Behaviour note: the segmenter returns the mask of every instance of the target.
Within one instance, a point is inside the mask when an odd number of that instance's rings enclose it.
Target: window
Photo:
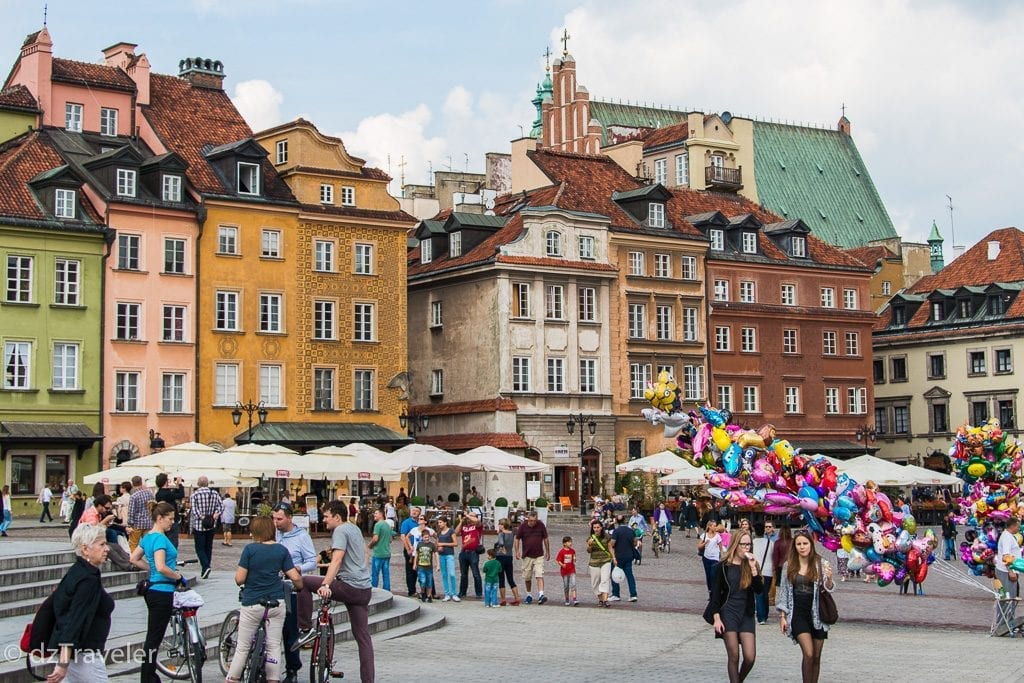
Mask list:
[[[646,388],[651,381],[651,364],[630,363],[630,395],[631,399],[642,399]]]
[[[835,387],[825,387],[825,410],[826,414],[839,414],[839,388]]]
[[[904,382],[908,380],[906,357],[902,356],[891,358],[891,369],[890,376],[892,382]]]
[[[314,270],[322,272],[334,272],[334,242],[325,240],[314,240]]]
[[[32,280],[33,258],[28,256],[9,256],[7,258],[7,284],[6,301],[14,303],[30,303],[32,299]]]
[[[185,250],[186,242],[184,239],[170,238],[165,238],[164,243],[164,272],[174,274],[185,274]]]
[[[656,339],[664,341],[672,340],[673,335],[673,321],[672,308],[669,306],[662,306],[660,305],[656,307]]]
[[[792,284],[781,284],[781,301],[782,305],[792,306],[796,305],[796,285]]]
[[[225,331],[235,331],[239,330],[238,307],[239,296],[238,292],[224,291],[217,291],[215,294],[215,329]]]
[[[986,374],[986,353],[983,351],[968,351],[969,369],[969,375],[981,375]]]
[[[873,380],[875,384],[885,383],[885,363],[883,359],[873,359]]]
[[[785,412],[788,414],[796,414],[800,412],[800,388],[798,387],[787,386],[785,389]]]
[[[755,285],[753,281],[741,281],[739,289],[739,301],[746,303],[755,303]]]
[[[743,412],[750,413],[759,413],[759,407],[758,386],[743,386],[742,390],[743,404]]]
[[[265,364],[260,366],[259,373],[260,378],[259,381],[260,401],[264,402],[267,406],[283,406],[282,391],[282,375],[283,369],[281,365],[271,364]]]
[[[4,348],[4,361],[5,371],[3,388],[8,389],[29,389],[31,377],[30,370],[31,346],[30,342],[6,342]]]
[[[887,296],[891,294],[891,281],[882,281],[882,294]]]
[[[449,257],[454,258],[462,255],[462,246],[461,231],[457,231],[449,234]]]
[[[118,235],[118,268],[122,270],[140,270],[140,245],[141,239],[140,235],[124,234]]]
[[[428,237],[420,242],[420,263],[425,264],[432,262],[432,242]]]
[[[845,332],[845,351],[847,356],[860,356],[859,337],[859,332]]]
[[[78,373],[79,345],[75,343],[55,342],[53,346],[53,359],[52,390],[76,390],[78,386]]]
[[[165,342],[186,342],[185,331],[186,307],[178,305],[162,305],[162,334],[161,339]]]
[[[948,407],[947,404],[943,403],[933,403],[931,406],[931,424],[933,433],[949,433]]]
[[[654,160],[654,179],[655,183],[666,184],[667,182],[667,159],[663,158]]]
[[[116,176],[116,195],[126,197],[136,197],[136,184],[137,174],[135,170],[125,169],[117,169]]]
[[[369,303],[356,303],[354,306],[354,330],[353,341],[370,342],[375,341],[375,304]]]
[[[1013,372],[1011,349],[995,349],[995,374],[1007,374]]]
[[[731,350],[731,328],[727,326],[715,326],[715,351],[727,352]]]
[[[334,187],[330,184],[320,184],[320,202],[323,204],[334,204]]]
[[[675,181],[676,185],[688,185],[689,181],[688,164],[688,154],[685,150],[684,152],[675,156]]]
[[[658,202],[650,202],[648,206],[648,225],[653,228],[665,228],[665,204]]]
[[[238,374],[239,366],[234,363],[217,363],[215,366],[215,384],[214,405],[223,406],[234,406],[238,399]]]
[[[163,373],[161,380],[161,412],[166,413],[181,413],[185,412],[185,373]]]
[[[844,309],[857,309],[857,289],[844,288],[843,291]]]
[[[341,186],[341,203],[345,206],[356,206],[355,193],[355,188],[351,186]]]
[[[564,358],[547,358],[547,392],[563,393],[565,389],[564,384]]]
[[[561,235],[558,231],[550,230],[545,233],[545,241],[546,255],[551,256],[560,257],[562,253]]]
[[[581,393],[597,393],[597,360],[592,358],[580,359],[579,389]]]
[[[545,318],[551,320],[564,320],[564,293],[562,285],[548,285],[545,289]]]
[[[76,191],[72,190],[56,188],[55,191],[55,204],[54,215],[58,218],[74,219],[76,216]]]
[[[792,256],[800,258],[806,257],[806,238],[795,236],[792,239]]]
[[[984,400],[980,401],[971,401],[970,406],[973,425],[981,425],[985,423],[990,415],[989,412],[987,401]]]
[[[683,280],[697,280],[697,261],[696,257],[690,256],[683,256],[681,262],[682,269],[681,276]]]
[[[72,132],[82,132],[83,105],[74,103],[66,103],[65,108],[65,129]]]
[[[125,413],[131,413],[140,412],[139,396],[140,378],[140,372],[115,372],[115,385],[114,412]]]
[[[863,387],[856,388],[851,387],[847,389],[847,401],[848,399],[847,412],[850,414],[867,414],[867,390]]]
[[[354,373],[354,385],[353,389],[354,399],[354,410],[359,411],[371,411],[375,409],[374,391],[375,381],[375,372],[370,369],[357,369]]]
[[[243,162],[239,162],[237,166],[238,179],[237,186],[237,190],[238,194],[256,195],[260,194],[260,165]]]
[[[719,385],[717,388],[717,407],[721,410],[733,410],[732,395],[732,385]]]
[[[261,257],[266,258],[281,258],[281,231],[272,229],[263,229],[261,233]]]
[[[431,373],[431,383],[430,396],[439,396],[444,394],[444,374],[442,369],[433,369]]]
[[[880,435],[885,435],[889,433],[889,428],[888,411],[886,407],[875,407],[875,423],[876,433]]]
[[[1013,400],[999,400],[997,403],[998,413],[1001,427],[1004,429],[1015,429],[1014,408]]]
[[[673,365],[665,365],[659,364],[655,366],[655,371],[654,373],[656,377],[661,375],[662,372],[666,372],[674,380],[676,376],[675,370]]]
[[[527,392],[531,390],[531,357],[516,356],[512,358],[512,390],[518,392]]]
[[[332,340],[336,338],[335,312],[335,305],[334,301],[314,300],[314,319],[313,338],[319,340]]]
[[[591,236],[578,236],[578,248],[579,258],[582,259],[590,260],[595,258],[595,239]]]
[[[729,301],[729,280],[716,279],[714,282],[714,299],[718,301]]]
[[[837,355],[836,336],[836,332],[832,331],[823,331],[823,349],[822,351],[823,355]]]
[[[711,229],[708,234],[710,243],[710,250],[715,251],[724,251],[724,232],[719,229]]]
[[[799,352],[798,345],[798,331],[795,329],[783,329],[783,353],[790,354],[795,354]]]
[[[909,410],[907,406],[893,406],[893,430],[895,434],[902,435],[909,434],[910,430],[909,417]]]
[[[743,253],[750,254],[757,254],[757,233],[749,231],[742,231],[742,247]]]
[[[79,306],[81,262],[77,260],[59,258],[55,259],[55,274],[54,303],[58,305]]]
[[[634,276],[641,276],[645,275],[645,261],[643,252],[631,251],[628,255],[628,261],[629,275]]]
[[[218,231],[218,253],[228,255],[238,255],[238,228],[231,226],[219,226]]]
[[[276,142],[275,147],[275,164],[283,164],[288,162],[288,139],[284,139]]]
[[[646,327],[645,312],[646,308],[644,304],[631,304],[628,305],[628,337],[635,339],[641,339],[646,337],[645,329]]]
[[[118,302],[116,306],[115,335],[115,339],[120,340],[135,341],[140,338],[140,326],[141,304],[135,303]]]
[[[374,253],[372,244],[360,243],[354,244],[355,270],[356,274],[365,275],[372,275],[374,272]]]
[[[741,330],[741,352],[757,352],[756,328],[752,327],[743,327]]]
[[[684,307],[682,311],[683,315],[683,341],[698,341],[698,330],[697,309],[693,307]]]
[[[971,317],[973,313],[971,309],[971,301],[968,299],[962,299],[958,301],[958,316],[962,318],[967,318]]]
[[[671,267],[671,256],[668,254],[655,254],[655,277],[662,278],[669,278],[672,276]]]
[[[644,456],[645,448],[645,443],[643,439],[627,439],[627,456],[629,460],[637,460]]]
[[[988,305],[987,315],[1001,315],[1005,312],[1005,308],[1003,298],[997,294],[993,296],[989,296],[987,300],[987,307]]]
[[[580,322],[597,322],[596,307],[596,289],[591,287],[578,287],[579,319]]]
[[[683,365],[683,387],[685,400],[696,400],[704,398],[704,379],[703,366],[699,365]]]
[[[933,321],[942,321],[945,317],[945,307],[943,301],[935,301],[931,303],[931,314],[930,319]]]
[[[512,317],[517,318],[529,318],[531,314],[530,299],[530,285],[527,283],[512,283]]]
[[[443,310],[442,301],[431,301],[430,324],[431,327],[441,327],[443,324]]]
[[[118,132],[118,110],[113,108],[101,107],[100,112],[100,134],[104,136],[116,136]]]
[[[927,367],[928,379],[945,379],[945,359],[944,354],[939,353],[937,354],[928,354],[927,359]]]
[[[328,368],[314,368],[314,410],[334,410],[334,395],[335,391],[334,382],[334,369]]]
[[[906,324],[906,308],[903,306],[892,306],[892,326],[901,326]]]
[[[266,333],[278,333],[282,332],[282,294],[260,294],[259,299],[259,331]]]
[[[834,288],[828,287],[823,287],[820,291],[821,295],[820,299],[822,308],[835,308],[835,295]]]

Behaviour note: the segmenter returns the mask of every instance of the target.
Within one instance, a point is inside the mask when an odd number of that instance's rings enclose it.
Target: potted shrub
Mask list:
[[[418,506],[424,509],[426,501],[423,496],[416,495],[411,498],[410,503],[414,506]]]
[[[469,499],[467,505],[470,507],[480,507],[484,504],[480,498],[474,496]]]
[[[542,523],[546,524],[548,517],[548,500],[543,497],[539,497],[534,503],[538,518]]]
[[[494,516],[495,526],[497,522],[504,518],[507,518],[509,510],[507,498],[503,497],[498,497],[494,503]]]

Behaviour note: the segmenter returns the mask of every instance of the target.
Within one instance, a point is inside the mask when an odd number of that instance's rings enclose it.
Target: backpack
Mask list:
[[[54,609],[54,591],[41,603],[32,620],[26,627],[20,642],[20,648],[23,652],[28,653],[42,649],[51,639],[56,623],[56,617]],[[55,651],[57,648],[47,648],[48,651]]]

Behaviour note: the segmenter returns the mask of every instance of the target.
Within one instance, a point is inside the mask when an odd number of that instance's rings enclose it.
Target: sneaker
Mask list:
[[[298,639],[291,647],[291,651],[297,651],[314,640],[318,634],[317,628],[311,628],[305,632],[300,631]]]
[[[547,596],[543,595],[539,596],[538,604],[545,604],[548,600]]]
[[[614,595],[609,598],[608,602],[617,602],[622,600],[619,596],[614,596]]]
[[[452,596],[452,601],[457,602],[461,602],[461,598],[459,596],[455,595],[456,596]]]
[[[426,601],[427,603],[431,603],[433,602],[433,598],[432,597],[428,597]]]
[[[212,572],[212,568],[207,568],[202,572],[201,577],[204,581],[205,580],[209,578]]]
[[[638,599],[637,596],[632,596],[629,598],[629,602],[637,602]]]
[[[571,604],[572,604],[573,607],[578,606],[578,602],[577,600],[573,600]]]
[[[564,603],[565,606],[570,606],[571,603],[567,600]]]
[[[524,603],[528,605],[533,603],[533,596],[531,595],[527,595],[524,601]]]
[[[452,600],[452,597],[448,595],[447,595],[443,598],[443,602],[448,602]]]
[[[760,625],[766,625],[768,621],[764,620],[759,620],[757,623]]]

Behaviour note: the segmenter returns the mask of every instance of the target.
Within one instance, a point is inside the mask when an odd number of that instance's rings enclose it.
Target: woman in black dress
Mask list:
[[[752,670],[756,657],[755,618],[755,594],[763,590],[763,581],[758,563],[752,552],[753,538],[750,532],[741,530],[735,533],[716,573],[711,594],[710,608],[716,637],[724,640],[727,653],[727,667],[730,683],[741,683]],[[740,662],[740,650],[742,646],[742,666]]]
[[[829,626],[821,622],[818,609],[820,589],[833,592],[835,586],[829,562],[818,556],[811,533],[805,529],[795,533],[787,561],[779,575],[780,579],[776,599],[776,607],[780,615],[780,627],[783,633],[790,636],[801,648],[803,658],[801,667],[803,683],[818,683],[821,653]]]

